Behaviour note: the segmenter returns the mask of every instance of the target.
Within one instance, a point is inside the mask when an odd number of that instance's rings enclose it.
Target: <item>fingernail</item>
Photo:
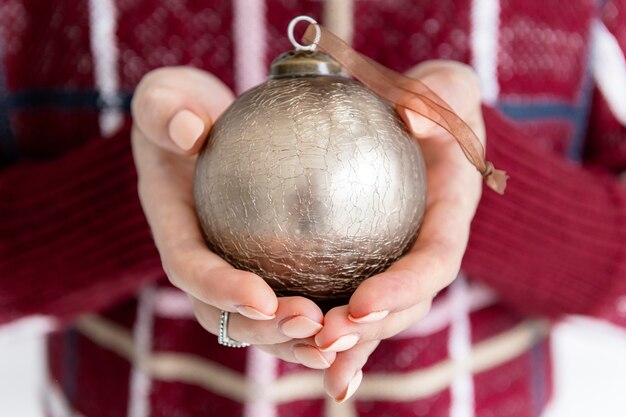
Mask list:
[[[350,381],[344,393],[340,398],[336,398],[336,402],[340,403],[344,402],[352,396],[356,391],[360,385],[363,377],[363,373],[360,369]]]
[[[356,334],[348,334],[350,335],[345,335],[339,338],[332,343],[326,347],[320,348],[321,351],[324,352],[330,351],[339,352],[347,350],[355,346],[359,339],[359,336]]]
[[[175,144],[184,150],[188,150],[191,149],[205,129],[205,125],[202,119],[192,112],[188,110],[181,110],[173,116],[169,123],[169,134]]]
[[[310,345],[302,344],[298,344],[293,346],[293,352],[296,359],[302,364],[310,368],[315,369],[326,369],[330,367],[330,363],[326,360],[320,351],[315,347]]]
[[[268,315],[252,307],[247,305],[240,305],[236,307],[237,311],[242,315],[254,320],[270,320],[274,318],[276,314]]]
[[[414,135],[421,136],[425,136],[433,130],[435,124],[423,116],[417,114],[412,111],[407,110],[402,114],[404,122],[408,125],[410,130]]]
[[[434,127],[426,122],[419,121],[415,121],[411,123],[411,130],[414,135],[421,136],[426,136],[432,132]]]
[[[319,332],[319,331],[323,326],[316,322],[305,316],[296,316],[286,320],[280,326],[281,332],[287,336],[293,338],[304,338],[312,336]]]
[[[372,312],[364,316],[358,317],[353,317],[350,313],[347,318],[352,322],[360,324],[371,323],[379,321],[385,318],[389,313],[389,311],[385,310],[378,311]]]

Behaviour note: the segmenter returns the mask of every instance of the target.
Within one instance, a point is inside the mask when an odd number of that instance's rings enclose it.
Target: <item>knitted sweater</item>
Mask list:
[[[570,313],[592,315],[626,327],[626,189],[615,176],[626,168],[626,104],[621,87],[626,86],[626,3],[621,0],[561,2],[557,0],[430,0],[342,1],[216,0],[158,1],[108,0],[39,2],[28,0],[0,1],[0,275],[0,331],[11,332],[27,323],[49,333],[49,378],[45,405],[50,415],[113,416],[468,416],[537,416],[551,397],[548,321]],[[486,189],[476,216],[460,279],[436,299],[428,316],[407,331],[382,343],[367,362],[363,384],[352,400],[339,406],[324,396],[320,373],[280,361],[254,348],[239,350],[222,347],[196,323],[185,295],[168,285],[136,196],[136,178],[129,146],[129,101],[135,86],[146,71],[164,65],[194,65],[211,72],[239,92],[263,80],[270,59],[290,48],[284,32],[290,19],[303,13],[314,17],[351,42],[355,49],[401,72],[425,59],[442,58],[468,62],[476,68],[484,93],[488,158],[512,176],[504,198]]]

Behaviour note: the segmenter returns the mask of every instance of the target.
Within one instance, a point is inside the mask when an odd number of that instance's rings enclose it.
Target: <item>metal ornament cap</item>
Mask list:
[[[270,67],[270,74],[269,79],[291,78],[313,76],[335,76],[348,77],[348,75],[343,69],[338,62],[328,55],[317,51],[289,51],[275,58]]]
[[[228,336],[228,330],[229,315],[230,313],[226,311],[222,311],[220,318],[219,330],[218,339],[218,343],[225,346],[233,348],[242,348],[251,346],[250,344],[236,341]]]

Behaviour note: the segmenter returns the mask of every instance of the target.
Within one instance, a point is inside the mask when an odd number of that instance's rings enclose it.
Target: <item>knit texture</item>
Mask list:
[[[511,122],[506,120],[490,109],[485,109],[488,132],[488,153],[495,163],[505,167],[511,177],[504,199],[486,190],[473,223],[469,247],[462,266],[468,274],[485,282],[499,293],[506,302],[526,313],[557,317],[565,313],[605,315],[617,324],[626,325],[626,316],[609,312],[618,310],[618,302],[626,290],[626,188],[609,175],[582,171],[579,167],[543,150]]]
[[[353,47],[400,72],[425,59],[444,58],[482,65],[481,82],[491,86],[492,106],[483,108],[487,130],[487,157],[512,176],[504,198],[486,189],[474,221],[463,269],[469,288],[460,290],[468,311],[447,291],[438,296],[429,315],[404,333],[381,343],[366,365],[364,382],[353,400],[340,408],[324,395],[320,373],[267,357],[254,348],[237,350],[222,347],[195,320],[186,295],[168,285],[136,195],[136,177],[129,144],[130,122],[128,111],[132,91],[146,71],[165,65],[194,65],[215,74],[236,90],[234,60],[239,34],[233,34],[234,1],[211,0],[176,2],[114,0],[99,3],[115,24],[115,39],[103,39],[115,52],[92,49],[89,2],[11,0],[0,2],[0,167],[0,331],[10,331],[20,320],[40,316],[52,319],[58,331],[49,337],[50,377],[45,400],[50,415],[119,416],[339,416],[447,416],[458,415],[526,417],[540,415],[552,392],[547,324],[540,317],[554,319],[568,313],[587,314],[626,326],[626,191],[615,175],[626,169],[626,131],[599,90],[595,90],[589,65],[592,22],[602,22],[621,47],[626,50],[626,9],[623,1],[576,0],[565,7],[558,1],[502,0],[496,3],[464,0],[353,2]],[[290,19],[304,13],[320,20],[328,2],[265,0],[265,15],[256,17],[264,30],[266,63],[289,47],[284,31]],[[465,324],[471,330],[466,339],[471,370],[457,374],[451,347]],[[109,109],[126,113],[123,125],[112,137],[104,137],[99,119]],[[497,54],[479,52],[474,41],[490,34],[497,38]],[[108,77],[117,80],[116,100],[102,100],[101,92]],[[96,74],[99,62],[115,59],[116,74]],[[480,15],[490,3],[499,6],[496,14]]]
[[[129,126],[114,137],[109,139],[95,139],[86,145],[51,162],[19,164],[5,170],[0,178],[0,217],[12,220],[0,222],[0,275],[3,279],[0,295],[0,324],[18,318],[34,314],[53,315],[65,322],[70,322],[79,314],[112,306],[116,302],[133,295],[143,284],[165,277],[136,195],[136,177],[128,140]]]

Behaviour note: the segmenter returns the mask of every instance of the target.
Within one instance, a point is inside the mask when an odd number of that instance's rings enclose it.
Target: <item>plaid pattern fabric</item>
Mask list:
[[[84,415],[101,415],[105,398],[109,415],[138,415],[129,410],[135,407],[149,411],[151,416],[185,415],[317,416],[321,415],[398,416],[449,415],[452,401],[451,385],[457,383],[459,376],[450,357],[451,334],[458,331],[459,323],[452,323],[457,307],[450,298],[450,291],[437,300],[429,317],[403,334],[384,342],[373,354],[365,369],[366,377],[354,400],[340,406],[325,395],[320,372],[280,361],[255,349],[230,349],[218,345],[215,339],[196,323],[185,295],[167,285],[142,290],[138,303],[128,303],[108,312],[105,316],[87,316],[80,319],[75,330],[52,336],[50,346],[52,388],[47,401],[52,403],[62,398],[67,411],[70,404]],[[473,330],[468,366],[472,368],[460,373],[472,379],[477,389],[475,398],[477,415],[499,414],[518,416],[537,416],[548,399],[551,387],[548,362],[549,345],[543,341],[547,331],[547,323],[524,319],[497,303],[492,293],[474,285],[468,292],[473,313],[470,325]]]
[[[626,3],[620,0],[571,2],[510,0],[365,1],[191,0],[178,2],[115,0],[37,2],[28,0],[0,0],[0,167],[0,331],[13,332],[27,322],[49,332],[50,381],[45,404],[50,416],[322,416],[538,416],[552,392],[547,322],[530,317],[556,317],[565,313],[591,314],[626,326],[626,247],[626,192],[612,175],[626,169],[626,135],[622,116],[626,103],[612,100],[593,70],[595,27],[618,47],[617,62],[624,62]],[[486,191],[473,224],[472,236],[463,267],[466,277],[438,297],[429,316],[404,333],[381,344],[367,363],[363,384],[353,399],[340,406],[324,396],[320,373],[274,359],[253,348],[242,350],[223,348],[194,321],[186,297],[167,284],[136,197],[136,179],[128,142],[130,127],[128,109],[133,89],[146,71],[165,65],[194,65],[214,73],[238,92],[257,82],[271,59],[290,47],[284,32],[289,19],[307,13],[350,38],[356,49],[399,71],[425,59],[454,59],[473,64],[484,87],[489,158],[513,177],[504,199]]]

